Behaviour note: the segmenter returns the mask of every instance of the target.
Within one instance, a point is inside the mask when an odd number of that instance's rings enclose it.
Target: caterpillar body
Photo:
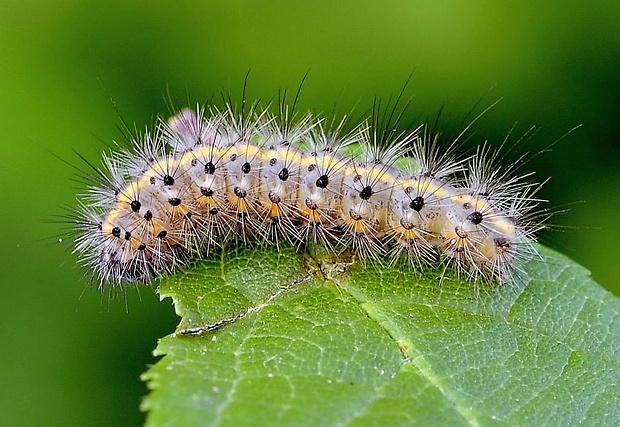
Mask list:
[[[242,243],[252,239],[272,244],[290,244],[300,248],[307,244],[325,245],[332,251],[350,250],[362,259],[396,260],[404,256],[416,269],[441,261],[471,281],[480,279],[506,283],[513,278],[522,259],[537,256],[532,243],[543,222],[535,220],[539,184],[527,182],[528,174],[515,177],[516,163],[503,169],[492,163],[498,155],[483,144],[471,157],[457,161],[454,142],[445,147],[423,127],[399,133],[372,118],[346,132],[346,118],[331,125],[312,113],[294,122],[285,107],[277,117],[255,104],[250,113],[238,113],[230,103],[223,109],[211,108],[183,109],[167,121],[161,120],[154,130],[132,139],[130,149],[103,155],[103,169],[97,169],[91,186],[74,211],[75,251],[100,285],[150,280],[181,265],[191,256],[207,256],[212,249],[230,240]]]

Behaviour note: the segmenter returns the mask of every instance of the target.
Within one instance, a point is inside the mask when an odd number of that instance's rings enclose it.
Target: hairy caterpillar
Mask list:
[[[526,182],[529,174],[516,176],[516,163],[503,169],[494,164],[497,154],[483,144],[473,155],[459,161],[455,154],[456,140],[444,147],[422,126],[398,133],[391,117],[382,122],[375,107],[371,118],[345,132],[347,118],[331,123],[311,113],[296,119],[283,104],[277,117],[255,103],[249,112],[238,112],[230,102],[224,109],[199,107],[195,110],[185,109],[131,141],[131,149],[103,155],[103,170],[97,169],[93,182],[74,211],[75,252],[101,285],[150,280],[165,272],[170,272],[192,255],[208,256],[212,248],[231,240],[243,242],[253,239],[272,244],[290,244],[300,248],[307,243],[325,245],[331,251],[351,250],[360,258],[393,261],[405,256],[416,269],[441,261],[469,280],[510,281],[518,269],[518,261],[536,256],[532,242],[543,225],[536,195],[541,184]]]

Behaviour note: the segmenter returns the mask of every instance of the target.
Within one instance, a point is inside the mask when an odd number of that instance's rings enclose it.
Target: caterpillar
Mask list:
[[[392,263],[403,258],[418,270],[441,262],[468,280],[484,280],[504,284],[513,279],[522,260],[537,256],[533,243],[539,230],[545,227],[536,194],[541,184],[527,181],[531,174],[516,174],[518,162],[505,166],[495,164],[499,154],[483,143],[473,154],[461,160],[457,159],[458,137],[446,146],[439,143],[439,137],[422,125],[400,133],[391,116],[382,120],[375,107],[370,117],[355,126],[348,126],[348,116],[330,122],[312,112],[298,117],[283,104],[276,115],[254,103],[248,112],[239,112],[230,101],[224,108],[200,106],[180,110],[167,120],[160,119],[154,128],[131,138],[129,149],[103,153],[103,168],[96,168],[87,192],[81,195],[73,216],[75,253],[100,286],[146,281],[173,271],[193,256],[205,256],[230,240],[241,244],[251,241],[301,248],[308,244],[323,245],[331,252],[351,251],[360,259]]]

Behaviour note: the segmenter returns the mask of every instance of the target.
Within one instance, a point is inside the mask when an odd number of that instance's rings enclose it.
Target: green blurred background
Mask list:
[[[474,141],[490,140],[499,143],[517,121],[516,136],[536,124],[542,128],[528,147],[535,152],[580,123],[584,126],[529,164],[539,177],[553,177],[542,193],[554,208],[570,205],[570,213],[552,219],[560,231],[543,233],[544,242],[586,266],[599,283],[619,295],[620,228],[617,224],[620,180],[620,28],[620,3],[616,0],[592,2],[509,2],[475,1],[429,2],[407,1],[238,2],[82,1],[29,2],[3,0],[0,5],[0,35],[1,181],[3,190],[1,267],[0,425],[139,425],[144,419],[137,407],[146,390],[138,376],[154,358],[150,355],[158,338],[172,331],[177,321],[169,300],[160,304],[151,289],[129,290],[126,301],[104,297],[83,281],[71,253],[56,241],[59,225],[45,223],[64,206],[75,204],[75,194],[84,188],[73,180],[75,171],[54,156],[79,164],[74,149],[93,162],[118,134],[119,117],[140,127],[153,123],[153,113],[166,114],[165,91],[182,100],[205,101],[228,87],[238,97],[245,74],[250,70],[248,98],[270,99],[282,88],[296,88],[305,73],[309,71],[301,99],[301,109],[349,111],[354,105],[369,106],[374,95],[385,98],[398,92],[415,68],[409,91],[416,95],[410,119],[433,120],[443,105],[441,128],[448,136],[461,129],[468,111],[493,86],[481,105],[505,98],[475,125]]]

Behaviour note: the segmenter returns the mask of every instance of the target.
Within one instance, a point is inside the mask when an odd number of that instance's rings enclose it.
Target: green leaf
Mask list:
[[[539,249],[543,259],[528,262],[526,278],[518,285],[473,288],[471,283],[449,278],[438,281],[441,271],[418,273],[402,265],[391,268],[315,259],[286,248],[252,247],[226,250],[211,258],[195,262],[179,273],[161,280],[160,297],[171,297],[182,320],[176,333],[161,340],[154,354],[165,356],[142,376],[151,390],[141,407],[148,412],[147,425],[214,425],[221,426],[262,425],[296,426],[341,425],[349,426],[440,425],[620,425],[620,301],[590,280],[588,271],[546,248]]]

